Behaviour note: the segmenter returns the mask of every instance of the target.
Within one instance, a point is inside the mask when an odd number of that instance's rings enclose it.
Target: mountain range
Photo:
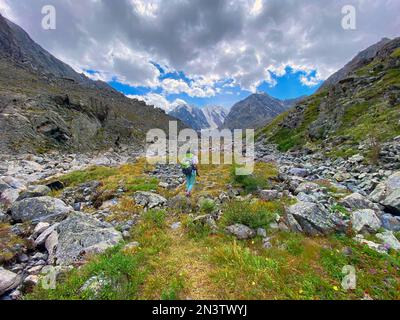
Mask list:
[[[231,109],[223,124],[223,128],[234,129],[256,129],[265,125],[276,117],[290,108],[299,101],[303,99],[303,97],[297,99],[287,100],[280,100],[272,97],[265,93],[257,93],[251,95],[245,99],[235,104]]]
[[[130,99],[103,82],[91,80],[84,75],[76,72],[69,66],[56,58],[33,41],[23,29],[0,15],[0,152],[7,153],[45,152],[53,149],[74,150],[82,152],[127,144],[140,146],[144,144],[146,132],[153,128],[160,128],[168,132],[168,124],[170,120],[176,120],[162,111],[137,100]],[[179,128],[185,127],[180,121]]]
[[[201,108],[190,106],[185,104],[181,104],[174,108],[169,114],[169,115],[174,117],[182,121],[186,125],[196,130],[196,131],[200,131],[203,129],[216,129],[222,126],[226,118],[228,113],[223,107],[217,106],[208,106]]]

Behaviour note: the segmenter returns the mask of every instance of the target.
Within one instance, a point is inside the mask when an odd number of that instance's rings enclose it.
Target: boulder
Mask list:
[[[301,168],[292,168],[289,170],[289,174],[295,176],[301,177],[305,177],[309,175],[309,171],[307,169]]]
[[[26,185],[24,181],[13,177],[8,176],[2,178],[3,183],[4,183],[10,186],[10,187],[19,191],[22,191],[26,189]]]
[[[45,243],[47,239],[54,230],[58,227],[59,223],[57,223],[45,229],[44,230],[36,239],[34,242],[34,243],[36,246],[40,246],[44,244],[46,244]]]
[[[21,282],[21,277],[16,274],[3,268],[4,267],[0,267],[0,296],[9,291],[16,288]]]
[[[21,193],[18,198],[17,201],[20,201],[29,198],[40,197],[47,196],[51,191],[52,190],[48,187],[43,185],[32,185],[28,187],[27,190]]]
[[[320,235],[326,235],[336,231],[344,232],[346,229],[346,224],[338,214],[326,212],[320,209],[317,204],[306,202],[301,202],[301,201],[287,208],[286,213],[287,214],[286,219],[291,230],[303,232],[311,236]]]
[[[60,223],[57,229],[58,233],[58,244],[56,250],[55,258],[58,265],[71,265],[84,259],[86,255],[101,253],[107,249],[117,244],[123,239],[122,234],[113,228],[110,224],[101,222],[98,220],[86,214],[74,212],[67,219]]]
[[[369,209],[365,209],[361,210],[358,210],[352,213],[351,216],[351,221],[353,230],[358,233],[361,232],[366,232],[375,233],[382,226],[381,222],[373,210]]]
[[[378,212],[380,210],[378,206],[369,200],[365,197],[358,193],[354,193],[348,196],[347,196],[340,201],[340,204],[344,205],[346,207],[351,210],[370,209]]]
[[[24,222],[28,221],[37,222],[46,222],[59,221],[65,218],[69,213],[73,211],[72,207],[68,206],[62,201],[58,199],[46,196],[44,197],[30,198],[15,202],[11,209],[11,216],[14,221],[20,221]]]
[[[379,244],[376,243],[365,239],[363,236],[363,235],[358,234],[353,240],[362,244],[366,245],[370,248],[380,253],[384,254],[388,253],[388,249],[385,245]]]
[[[296,195],[300,193],[308,194],[312,193],[316,190],[320,189],[320,187],[318,184],[311,182],[303,182],[296,188],[295,193]]]
[[[373,201],[382,205],[391,213],[398,215],[400,215],[400,171],[390,176],[385,182],[379,184],[375,189],[370,195],[369,198]]]
[[[12,188],[8,188],[1,193],[0,198],[0,204],[1,204],[7,209],[9,209],[17,200],[19,196],[20,193],[21,192],[16,189]]]
[[[244,240],[253,238],[256,236],[256,232],[252,229],[247,226],[240,224],[236,224],[227,227],[226,230],[228,233],[233,235],[239,240]]]
[[[191,200],[186,197],[182,195],[177,195],[168,200],[168,202],[167,206],[172,209],[182,212],[191,210]]]
[[[144,207],[150,209],[164,206],[167,202],[167,200],[163,197],[157,194],[149,192],[147,192],[139,191],[135,193],[133,197],[136,204]]]
[[[390,231],[399,232],[400,230],[400,217],[398,216],[394,216],[390,214],[385,214],[381,216],[382,227]]]
[[[268,201],[273,201],[279,198],[279,192],[276,190],[262,190],[259,195],[261,200]]]
[[[392,231],[385,231],[385,232],[377,234],[376,235],[377,238],[383,241],[383,244],[386,246],[384,247],[390,248],[394,250],[400,250],[400,244],[399,240],[395,237]]]

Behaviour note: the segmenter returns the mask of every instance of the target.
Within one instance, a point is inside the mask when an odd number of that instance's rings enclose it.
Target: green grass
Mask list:
[[[268,228],[271,222],[275,220],[277,214],[278,208],[271,208],[271,204],[260,202],[255,203],[251,203],[248,201],[234,201],[227,204],[223,207],[223,216],[221,220],[221,226],[227,226],[235,224],[242,224],[255,229],[258,228]]]

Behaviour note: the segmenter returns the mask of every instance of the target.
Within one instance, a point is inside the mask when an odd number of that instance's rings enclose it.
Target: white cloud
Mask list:
[[[135,99],[146,102],[146,104],[151,105],[152,105],[157,108],[161,109],[167,112],[169,112],[173,110],[176,106],[188,103],[182,99],[177,99],[172,102],[172,103],[167,100],[165,96],[158,94],[153,93],[149,93],[149,94],[143,96],[137,95],[127,95],[128,98]]]
[[[306,85],[311,85],[319,79],[324,79],[348,62],[355,54],[384,37],[399,37],[400,23],[400,0],[377,1],[373,0],[235,0],[207,1],[200,0],[182,1],[178,0],[162,1],[158,0],[80,1],[48,0],[0,0],[0,11],[21,25],[43,47],[77,69],[87,69],[101,71],[95,76],[105,80],[115,76],[121,81],[129,84],[164,88],[166,92],[184,92],[193,97],[210,97],[216,94],[218,81],[227,80],[253,92],[264,79],[272,86],[276,83],[267,70],[284,76],[284,66],[301,67],[307,70],[306,75],[301,81]],[[192,82],[158,82],[159,71],[151,62],[153,61],[172,70],[181,70]],[[50,33],[41,28],[41,7],[49,4],[57,8],[57,29]],[[342,5],[354,5],[357,10],[357,29],[351,32],[341,29]],[[311,78],[308,70],[318,70],[318,76]]]

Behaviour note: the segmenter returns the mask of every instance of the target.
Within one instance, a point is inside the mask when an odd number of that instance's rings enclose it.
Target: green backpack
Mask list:
[[[193,170],[194,170],[193,161],[193,155],[188,156],[181,162],[181,166],[183,174],[187,176],[192,174]]]

